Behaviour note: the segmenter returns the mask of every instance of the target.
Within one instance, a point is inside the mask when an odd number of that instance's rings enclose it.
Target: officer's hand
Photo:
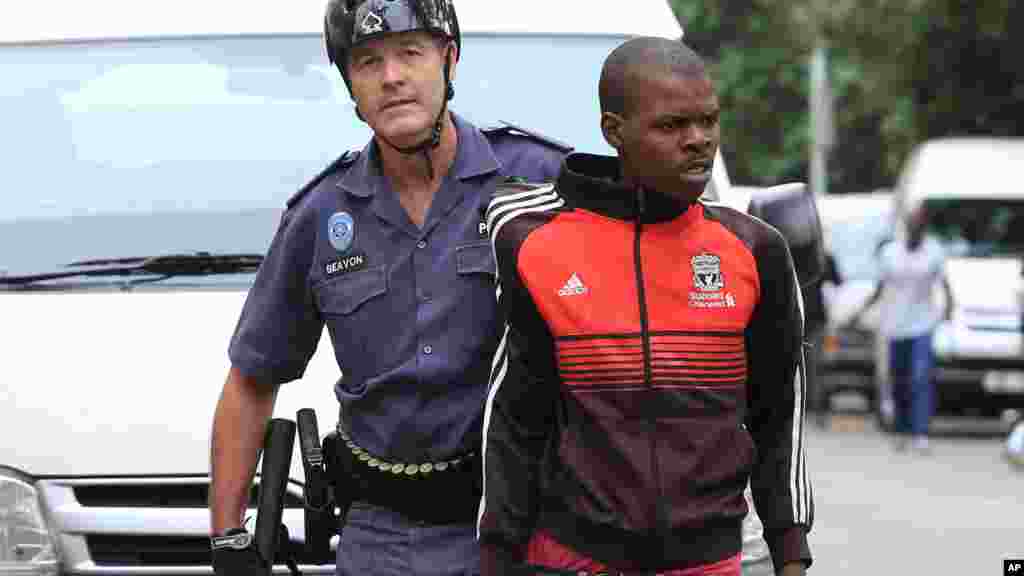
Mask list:
[[[268,573],[267,566],[255,548],[250,547],[243,549],[228,549],[216,550],[212,551],[213,561],[213,566],[216,576],[255,576]]]
[[[247,576],[269,574],[268,566],[254,546],[252,536],[243,529],[238,528],[227,531],[224,535],[211,538],[212,556],[213,566],[216,576]]]

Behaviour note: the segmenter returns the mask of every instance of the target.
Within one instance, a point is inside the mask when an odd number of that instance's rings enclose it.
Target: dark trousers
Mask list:
[[[934,394],[932,377],[934,365],[934,359],[931,342],[933,335],[929,332],[920,336],[904,339],[891,339],[889,345],[890,376],[894,406],[894,433],[903,434],[924,435],[928,433],[929,421],[933,412]]]
[[[475,576],[479,574],[479,544],[476,539],[476,525],[471,521],[456,524],[432,525],[409,519],[394,511],[361,502],[353,503],[341,534],[337,555],[337,576]]]

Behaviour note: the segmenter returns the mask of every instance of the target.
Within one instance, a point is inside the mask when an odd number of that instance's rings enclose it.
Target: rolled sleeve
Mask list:
[[[248,294],[229,346],[229,357],[233,366],[247,376],[276,384],[284,383],[301,377],[317,345],[323,329],[323,321],[316,307],[309,284],[309,275],[316,245],[316,236],[313,214],[286,214],[281,223]]]

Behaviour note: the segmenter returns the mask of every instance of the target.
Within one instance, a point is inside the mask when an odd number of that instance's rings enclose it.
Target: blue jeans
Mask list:
[[[352,506],[341,534],[336,561],[338,576],[475,576],[479,574],[479,545],[476,539],[476,527],[474,523],[442,525],[431,525],[410,520],[393,511],[357,501]]]
[[[904,339],[890,339],[889,348],[890,375],[894,407],[894,431],[898,434],[926,435],[928,431],[929,423],[933,409],[934,396],[932,377],[934,365],[934,358],[932,350],[932,334],[929,332],[920,336]]]

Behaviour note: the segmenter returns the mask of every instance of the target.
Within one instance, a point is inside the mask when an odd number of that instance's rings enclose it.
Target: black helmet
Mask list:
[[[328,58],[339,70],[348,87],[351,91],[347,69],[348,54],[353,47],[366,40],[388,34],[415,31],[426,31],[455,41],[457,48],[461,49],[461,36],[452,0],[329,0],[325,16],[325,39]]]

